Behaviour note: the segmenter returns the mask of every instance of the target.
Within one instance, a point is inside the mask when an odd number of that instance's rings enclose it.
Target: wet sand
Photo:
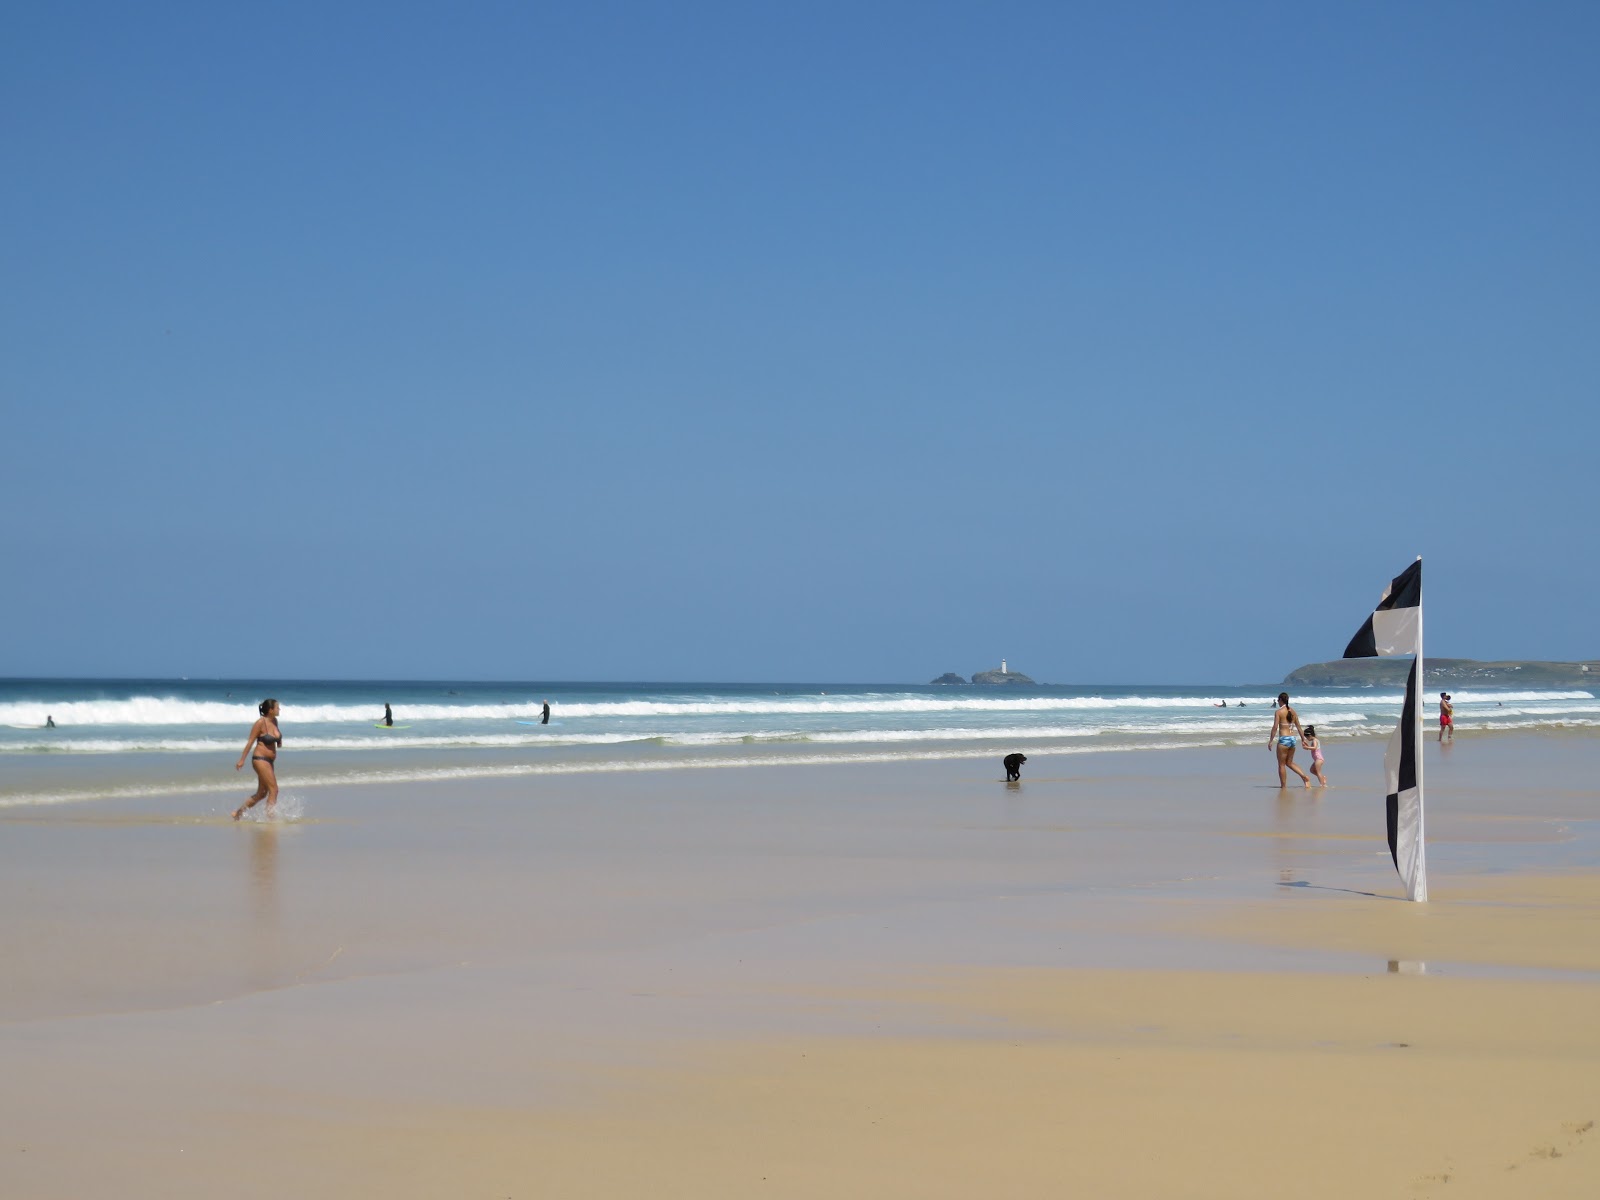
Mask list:
[[[1405,903],[1383,843],[1378,744],[1330,747],[1327,792],[1278,791],[1265,749],[1033,757],[1020,787],[1002,783],[999,761],[748,769],[296,792],[284,770],[288,822],[232,824],[233,791],[10,811],[0,817],[0,1056],[0,1194],[11,1196],[551,1195],[1212,1196],[1592,1196],[1599,1189],[1600,885],[1596,872],[1600,740],[1533,736],[1429,745],[1431,903]]]

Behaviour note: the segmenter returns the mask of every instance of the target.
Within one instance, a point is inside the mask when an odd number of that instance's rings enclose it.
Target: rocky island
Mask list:
[[[1003,669],[983,671],[974,674],[971,681],[975,685],[988,685],[1037,686],[1036,681],[1022,673]]]
[[[1581,688],[1600,691],[1600,660],[1565,662],[1531,661],[1491,661],[1426,657],[1424,665],[1425,685],[1500,687]],[[1318,687],[1369,686],[1403,687],[1411,662],[1407,657],[1339,660],[1304,665],[1286,675],[1283,684]]]
[[[1007,660],[1002,659],[999,669],[983,671],[974,674],[971,681],[974,685],[1025,686],[1037,686],[1034,680],[1024,674],[1008,669]]]
[[[978,672],[971,677],[970,684],[982,686],[1038,686],[1036,681],[1024,674],[1009,669],[1004,659],[1000,668]],[[968,685],[969,681],[960,675],[948,672],[931,681],[931,685]]]

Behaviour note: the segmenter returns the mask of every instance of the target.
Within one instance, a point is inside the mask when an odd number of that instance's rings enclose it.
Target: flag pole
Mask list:
[[[1425,680],[1423,644],[1423,603],[1419,595],[1417,609],[1417,647],[1416,662],[1417,684],[1420,695],[1415,714],[1416,726],[1415,732],[1415,767],[1418,810],[1417,843],[1417,869],[1411,897],[1412,901],[1423,902],[1427,900],[1426,863],[1424,767],[1426,726],[1424,716],[1426,705],[1427,686]]]

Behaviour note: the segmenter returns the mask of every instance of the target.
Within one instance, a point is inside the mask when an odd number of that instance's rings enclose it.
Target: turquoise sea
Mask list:
[[[913,685],[189,680],[60,680],[0,680],[0,806],[99,799],[168,791],[238,790],[235,763],[261,698],[279,699],[286,739],[279,774],[285,788],[460,777],[835,762],[1068,754],[1240,744],[1264,740],[1277,684],[1236,687],[1076,686],[998,687]],[[1600,728],[1600,701],[1589,690],[1454,692],[1461,731]],[[1300,689],[1293,698],[1304,720],[1317,726],[1326,743],[1392,732],[1402,701],[1396,689]],[[378,728],[385,702],[392,706],[396,728]],[[537,724],[545,700],[552,706],[552,724]]]

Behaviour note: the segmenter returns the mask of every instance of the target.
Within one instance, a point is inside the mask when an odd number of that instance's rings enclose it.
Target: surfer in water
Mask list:
[[[548,725],[550,718],[550,706],[548,701],[544,701],[542,708],[541,725]]]
[[[236,770],[242,769],[246,756],[250,754],[253,745],[258,752],[250,757],[258,779],[256,793],[232,813],[233,819],[237,822],[246,810],[253,807],[264,798],[267,802],[267,813],[269,818],[275,815],[278,787],[275,775],[275,759],[283,738],[278,722],[279,706],[275,699],[267,698],[258,707],[259,717],[252,726],[245,746],[236,765]]]
[[[384,706],[384,713],[383,724],[387,727],[393,727],[393,721],[391,707],[387,702]]]

